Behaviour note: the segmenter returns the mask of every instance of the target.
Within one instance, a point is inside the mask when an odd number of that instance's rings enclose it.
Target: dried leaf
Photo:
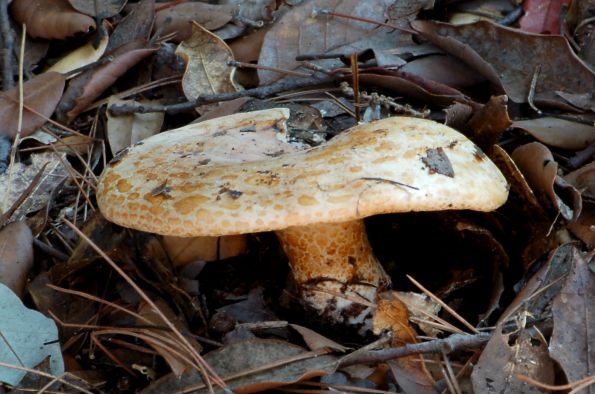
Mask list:
[[[512,123],[508,115],[507,103],[509,99],[505,96],[492,96],[486,104],[475,110],[471,117],[466,124],[464,128],[465,134],[480,147],[488,151],[493,145],[497,143],[506,128],[508,128]]]
[[[32,180],[40,171],[45,166],[41,179],[32,193],[20,206],[12,216],[12,220],[19,220],[25,218],[28,213],[34,212],[46,206],[53,191],[69,176],[64,163],[66,162],[65,155],[49,152],[31,156],[31,164],[26,166],[21,163],[17,163],[4,174],[0,176],[0,200],[4,205],[0,211],[7,210],[29,186]],[[9,175],[12,170],[16,174],[12,176]]]
[[[195,21],[206,29],[212,31],[220,28],[231,21],[237,8],[231,5],[210,4],[202,2],[185,2],[170,6],[157,12],[155,22],[154,31],[163,36],[176,32],[176,34],[173,39],[174,42],[180,42],[191,37],[192,33],[192,26],[191,21]]]
[[[22,298],[29,272],[33,264],[33,236],[30,229],[24,221],[20,221],[9,224],[0,230],[0,282],[8,287],[20,298]]]
[[[538,142],[534,142],[517,147],[511,156],[533,190],[542,203],[559,213],[569,221],[574,221],[580,213],[581,207],[580,193],[576,189],[569,185],[557,175],[558,165],[548,148]],[[564,201],[561,197],[565,197]]]
[[[403,17],[406,11],[409,18],[414,17],[418,10],[427,4],[423,2],[406,3],[398,5],[391,0],[372,0],[368,1],[348,0],[316,0],[303,3],[295,7],[282,16],[266,35],[262,47],[258,63],[259,65],[291,70],[299,67],[300,63],[295,60],[296,56],[307,54],[320,54],[333,53],[348,54],[371,48],[379,50],[392,48],[400,43],[409,42],[411,36],[389,28],[376,26],[370,23],[357,22],[349,19],[317,14],[314,10],[324,8],[332,11],[381,21],[403,26],[407,24],[407,18]],[[283,77],[281,73],[259,69],[258,74],[261,84],[268,84]],[[316,63],[324,67],[331,68],[340,65],[338,61],[316,61]],[[413,11],[407,8],[412,5]],[[387,20],[386,15],[391,13]]]
[[[24,137],[43,125],[53,112],[61,97],[64,89],[65,81],[64,77],[60,74],[55,72],[48,72],[39,75],[24,83],[23,89],[24,93],[23,123],[21,132],[21,136]],[[13,139],[17,132],[19,106],[18,101],[19,93],[16,87],[5,93],[0,92],[0,124],[2,124],[0,131],[0,135],[5,135]],[[27,106],[40,115],[28,110]]]
[[[553,384],[554,373],[553,364],[549,358],[547,346],[538,337],[532,338],[525,329],[511,346],[509,345],[510,335],[503,335],[501,326],[498,326],[497,330],[493,333],[471,375],[474,391],[478,393],[484,392],[503,393],[518,393],[539,394],[544,392],[539,388],[519,380],[515,375],[520,374],[525,375],[545,384]]]
[[[510,185],[510,193],[506,204],[500,208],[500,212],[513,220],[514,224],[510,227],[511,237],[521,243],[522,267],[526,272],[536,259],[542,256],[555,246],[553,235],[550,230],[551,220],[546,214],[542,205],[537,199],[527,181],[511,157],[499,145],[494,145],[490,152],[490,158],[495,163],[505,176]]]
[[[97,19],[103,19],[111,17],[119,13],[126,4],[127,0],[68,0],[73,8],[82,13],[93,17],[97,17]]]
[[[376,302],[377,306],[373,319],[373,325],[374,333],[377,335],[386,330],[390,331],[392,334],[391,346],[397,347],[416,342],[416,334],[409,322],[409,312],[407,308],[395,292],[385,292],[380,294]],[[434,381],[426,369],[424,360],[422,355],[411,355],[402,357],[390,361],[389,365],[397,383],[402,387],[405,393],[435,394]]]
[[[324,336],[306,327],[301,326],[296,324],[290,324],[291,327],[299,333],[310,350],[325,349],[330,349],[336,352],[340,352],[342,353],[346,352],[349,348],[339,344]]]
[[[86,33],[96,28],[94,20],[88,16],[78,12],[69,4],[67,0],[14,0],[11,4],[11,12],[16,21],[27,26],[27,34],[32,37],[36,38],[57,39],[64,39],[79,33]]]
[[[573,247],[572,264],[564,285],[559,294],[554,300],[552,308],[554,323],[554,329],[550,343],[550,356],[557,361],[565,373],[568,381],[572,382],[595,374],[595,350],[592,345],[595,334],[593,324],[595,320],[595,277],[589,268],[586,259]],[[585,392],[594,392],[595,388],[591,385]]]
[[[107,138],[113,155],[125,148],[153,135],[157,134],[161,129],[164,118],[164,113],[160,112],[148,113],[140,113],[121,116],[113,116],[107,111]],[[112,96],[108,100],[108,106],[116,104],[125,104],[131,102],[130,100],[120,100]],[[136,102],[150,104],[159,102],[157,100],[142,100]]]
[[[137,63],[152,53],[156,51],[156,48],[146,48],[146,42],[142,41],[133,41],[119,48],[115,52],[108,54],[114,57],[112,61],[99,67],[87,71],[78,76],[71,81],[58,106],[57,110],[59,119],[63,121],[71,122],[74,118],[88,107],[104,90],[108,88],[121,76]]]
[[[526,103],[529,95],[532,79],[537,75],[534,102],[538,104],[547,104],[565,108],[569,106],[556,92],[562,89],[566,92],[576,94],[590,93],[595,90],[595,74],[574,53],[565,38],[557,36],[545,36],[529,34],[483,21],[468,25],[456,26],[443,23],[417,20],[411,24],[426,38],[452,55],[458,57],[475,69],[509,96],[516,103]]]
[[[561,15],[563,8],[569,6],[570,0],[525,0],[523,4],[524,15],[520,18],[519,22],[521,30],[533,33],[552,34],[561,34],[560,21],[562,20]]]
[[[231,92],[236,91],[236,87],[233,82],[233,75],[235,68],[228,65],[227,62],[233,59],[233,55],[230,49],[224,41],[198,24],[194,23],[192,36],[179,45],[176,54],[187,60],[187,67],[183,77],[182,84],[185,96],[189,100],[193,100],[202,95]]]
[[[0,344],[0,360],[5,363],[32,369],[49,355],[51,373],[60,377],[64,372],[64,364],[60,347],[58,332],[55,322],[39,312],[25,307],[17,296],[6,286],[0,283],[0,311],[2,311],[2,319],[0,319],[0,330],[2,337]],[[0,367],[0,382],[5,382],[11,385],[16,385],[25,376],[26,371],[4,367]]]
[[[585,148],[595,141],[595,128],[591,126],[580,123],[552,117],[543,117],[530,120],[524,120],[514,121],[511,126],[522,129],[544,144],[564,149],[576,150]]]
[[[155,15],[155,0],[142,0],[137,3],[133,9],[124,19],[120,21],[110,37],[110,41],[106,50],[107,54],[113,51],[117,51],[122,47],[134,41],[147,42],[149,38],[153,26]]]
[[[579,238],[591,248],[595,247],[595,230],[594,226],[595,220],[595,161],[575,171],[568,174],[563,178],[580,191],[583,198],[583,208],[579,217],[576,222],[570,224],[569,229]]]
[[[252,393],[283,386],[313,377],[326,375],[334,372],[337,367],[337,359],[333,356],[312,352],[307,352],[302,348],[283,341],[268,339],[254,339],[233,343],[208,354],[203,358],[227,384],[229,389],[238,394],[247,393]],[[184,373],[179,379],[170,374],[165,376],[142,391],[143,394],[173,392],[190,387],[197,387],[193,392],[200,393],[206,393],[200,374],[193,370]],[[215,393],[223,393],[221,389],[216,388]]]
[[[109,37],[106,30],[102,36],[98,46],[96,48],[94,39],[90,40],[85,44],[69,53],[57,62],[46,71],[50,72],[67,73],[85,66],[94,62],[100,59],[104,53],[107,47],[109,41]]]

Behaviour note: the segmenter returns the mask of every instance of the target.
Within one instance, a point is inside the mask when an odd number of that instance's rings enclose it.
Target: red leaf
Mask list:
[[[526,0],[523,5],[524,15],[520,21],[520,28],[525,31],[534,33],[553,34],[560,34],[560,18],[562,7],[569,4],[571,0]]]

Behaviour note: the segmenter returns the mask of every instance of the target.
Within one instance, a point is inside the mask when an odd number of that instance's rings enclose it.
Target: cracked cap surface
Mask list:
[[[353,127],[324,144],[307,150],[282,154],[271,153],[269,159],[244,162],[206,160],[202,142],[230,132],[224,117],[176,130],[160,133],[132,147],[121,157],[114,159],[102,174],[97,188],[97,199],[100,209],[107,219],[123,226],[160,234],[181,236],[222,235],[276,230],[292,226],[346,221],[382,213],[458,209],[489,211],[496,209],[507,200],[508,184],[499,170],[474,143],[455,130],[432,121],[406,117],[393,117]],[[262,111],[234,115],[245,130]]]

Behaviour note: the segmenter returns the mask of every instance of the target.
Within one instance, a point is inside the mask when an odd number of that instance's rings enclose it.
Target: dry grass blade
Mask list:
[[[447,311],[475,334],[479,334],[479,331],[474,327],[455,311],[445,303],[432,293],[424,287],[412,277],[409,275],[406,277],[417,287],[425,294],[433,300],[438,303]]]
[[[572,394],[576,393],[585,388],[591,385],[595,384],[595,375],[589,376],[577,381],[570,383],[562,385],[550,385],[542,383],[524,375],[520,374],[516,375],[517,379],[528,383],[544,390],[557,391],[563,391],[567,390],[572,389],[568,394]]]

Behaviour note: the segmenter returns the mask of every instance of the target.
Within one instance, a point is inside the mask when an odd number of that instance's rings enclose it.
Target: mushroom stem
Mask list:
[[[304,305],[309,309],[324,317],[326,321],[358,327],[362,333],[371,329],[371,321],[378,292],[389,286],[390,280],[374,255],[367,237],[363,220],[359,219],[352,221],[295,226],[275,231],[287,256]]]

